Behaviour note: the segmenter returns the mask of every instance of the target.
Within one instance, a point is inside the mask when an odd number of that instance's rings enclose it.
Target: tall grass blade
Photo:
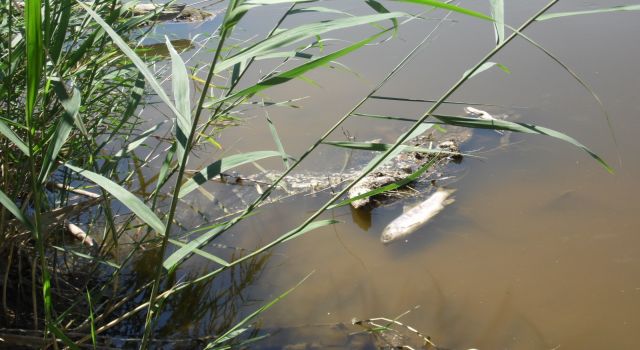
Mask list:
[[[175,152],[177,145],[174,143],[169,149],[158,174],[157,186],[153,193],[154,198],[158,194],[162,186],[165,182],[168,177],[169,171],[174,158]]]
[[[615,12],[632,11],[636,11],[640,10],[640,5],[624,5],[620,6],[616,6],[607,8],[602,8],[598,9],[581,11],[565,12],[551,13],[543,15],[537,18],[537,21],[542,21],[552,19],[572,16],[593,14]]]
[[[176,107],[179,112],[176,117],[177,123],[176,134],[177,148],[177,152],[179,159],[183,159],[185,153],[189,151],[188,138],[192,128],[190,97],[190,87],[188,73],[184,62],[172,45],[168,37],[165,37],[167,46],[170,53],[172,65],[172,86]]]
[[[344,206],[349,204],[354,201],[361,199],[366,198],[380,194],[398,189],[416,180],[430,168],[438,159],[438,157],[433,157],[432,160],[423,165],[417,170],[406,177],[400,180],[387,185],[347,199],[338,203],[332,205],[327,208],[328,210]]]
[[[62,146],[66,143],[69,136],[72,130],[80,108],[81,100],[80,91],[75,88],[72,96],[68,96],[61,82],[54,82],[53,84],[57,94],[64,109],[62,116],[58,122],[53,137],[53,142],[49,144],[47,151],[45,155],[38,180],[41,184],[48,177],[55,163]]]
[[[173,103],[152,73],[147,67],[147,66],[140,58],[126,43],[100,16],[80,0],[76,0],[79,5],[94,19],[111,38],[112,40],[118,47],[134,64],[143,75],[153,90],[160,98],[172,111],[178,117],[181,113]]]
[[[356,26],[407,16],[407,14],[400,12],[394,12],[386,14],[379,14],[337,19],[302,25],[288,30],[282,31],[259,42],[249,47],[235,55],[226,59],[218,64],[215,68],[215,74],[230,68],[235,64],[249,61],[252,58],[273,53],[285,46],[294,44],[300,41],[320,35],[333,30],[344,29]]]
[[[27,118],[30,119],[33,117],[36,100],[40,83],[43,64],[43,44],[41,10],[41,0],[31,0],[25,3],[26,31],[27,55],[27,91],[26,110]]]
[[[528,36],[520,32],[517,33],[524,39],[540,50],[557,63],[566,71],[582,86],[583,86],[596,102],[603,113],[611,136],[613,140],[619,160],[619,163],[622,164],[622,160],[619,151],[619,147],[617,139],[610,116],[604,105],[604,104],[600,98],[587,82],[583,79],[572,69],[555,55],[550,52]]]
[[[218,226],[213,229],[206,232],[197,238],[190,241],[189,243],[185,244],[163,261],[163,267],[168,271],[174,270],[183,259],[194,253],[195,250],[200,248],[207,244],[208,242],[216,237],[227,228],[224,226]],[[226,267],[230,266],[230,264],[222,259],[218,258],[219,259],[210,259]]]
[[[323,220],[315,221],[311,223],[302,229],[298,231],[294,234],[290,235],[285,239],[281,242],[283,243],[297,238],[313,230],[326,226],[335,224],[340,223],[340,221],[332,219],[326,219],[328,220]]]
[[[583,150],[602,165],[609,173],[613,172],[613,169],[601,158],[584,145],[573,138],[560,132],[547,128],[532,124],[517,122],[513,122],[502,120],[487,120],[474,118],[462,117],[436,116],[436,118],[447,124],[465,127],[497,130],[512,131],[522,133],[536,134],[549,136],[569,143]]]
[[[193,253],[199,255],[212,261],[220,265],[229,267],[230,265],[228,262],[223,259],[212,254],[199,249],[195,249],[187,247],[188,244],[172,239],[169,239],[169,242],[177,246],[182,248],[185,247],[186,249],[190,249],[190,253]],[[175,266],[175,264],[171,265],[169,266]],[[168,267],[167,270],[169,270]]]
[[[239,335],[238,330],[242,329],[247,323],[257,316],[261,314],[270,308],[289,294],[307,280],[314,272],[306,276],[299,282],[293,287],[283,293],[273,300],[266,304],[261,307],[237,323],[232,327],[215,340],[207,345],[204,349],[216,349],[216,346],[221,344],[233,338],[232,334]]]
[[[493,62],[485,62],[477,69],[471,74],[470,75],[471,70],[468,70],[464,72],[463,76],[468,78],[469,79],[475,76],[480,73],[485,71],[495,66],[499,68],[503,71],[508,74],[510,73],[510,70],[505,66],[499,63]]]
[[[67,33],[69,22],[71,15],[71,0],[61,0],[59,6],[60,12],[60,16],[56,22],[51,45],[49,52],[54,62],[56,62],[59,60],[62,49]]]
[[[90,332],[93,348],[96,349],[97,345],[97,336],[95,328],[95,321],[92,302],[91,300],[91,296],[89,291],[87,288],[86,292],[86,296],[89,309]]]
[[[30,154],[29,153],[29,149],[23,140],[19,138],[19,136],[14,133],[11,129],[4,121],[0,120],[0,133],[13,143],[18,149],[26,155]]]
[[[182,185],[178,198],[182,198],[194,190],[199,186],[222,173],[235,167],[269,157],[278,157],[282,156],[282,153],[278,151],[255,151],[229,156],[214,162],[203,169]]]
[[[250,9],[261,6],[273,4],[295,3],[299,3],[312,2],[317,0],[250,0],[242,3],[231,11],[225,20],[223,25],[228,28],[231,28],[235,26]]]
[[[373,41],[390,30],[388,29],[342,49],[316,59],[298,66],[292,69],[265,80],[212,103],[209,106],[228,100],[255,94],[256,93],[276,85],[282,84],[296,78],[300,78],[304,73],[324,65],[336,59],[354,51]]]
[[[36,158],[37,138],[39,134],[35,120],[35,109],[40,89],[44,59],[44,52],[41,11],[41,0],[30,0],[25,5],[26,45],[27,56],[26,69],[27,82],[26,86],[27,92],[26,100],[25,123],[27,130],[28,160],[29,170],[31,174],[30,181],[34,211],[34,217],[32,235],[35,240],[41,273],[43,306],[45,317],[45,327],[52,332],[59,332],[52,321],[52,312],[53,306],[50,276],[45,254],[44,239],[41,224],[41,210],[43,199],[42,188],[37,180]],[[35,292],[36,285],[34,282],[33,288]],[[36,307],[35,300],[32,306]]]
[[[68,337],[56,326],[53,324],[49,324],[49,328],[51,332],[55,335],[55,337],[61,340],[64,344],[64,345],[70,349],[75,350],[80,350],[80,347],[77,345]]]
[[[163,234],[165,230],[165,226],[159,218],[154,214],[152,210],[148,207],[138,198],[133,194],[114,182],[99,174],[65,163],[65,166],[92,181],[101,187],[112,195],[133,212],[139,218],[146,223],[159,234]]]
[[[375,0],[366,0],[365,3],[374,10],[379,13],[389,13],[390,11],[379,2]],[[394,34],[397,33],[398,29],[398,20],[395,18],[391,19],[394,30]]]
[[[494,21],[494,19],[482,13],[471,10],[465,8],[434,0],[395,0],[393,1],[412,3],[430,6],[451,11],[474,17],[489,21]]]
[[[163,121],[140,133],[138,136],[119,151],[112,157],[117,158],[123,157],[127,154],[130,153],[137,148],[143,144],[148,138],[150,136],[163,125],[167,121]]]
[[[505,29],[504,6],[504,0],[489,0],[491,7],[491,13],[494,20],[494,29],[496,38],[496,42],[499,46],[504,40],[505,36]]]
[[[273,139],[279,152],[281,153],[283,162],[285,169],[286,170],[290,168],[289,160],[289,156],[285,153],[284,147],[279,136],[275,126],[271,120],[267,115],[266,117],[267,123],[269,127]]]
[[[381,143],[361,142],[339,141],[325,141],[324,144],[330,145],[343,148],[361,150],[371,151],[378,152],[384,152],[388,150],[392,147],[392,144]],[[432,153],[442,153],[446,154],[451,153],[446,151],[435,148],[428,148],[404,145],[400,145],[397,149],[401,152],[409,152]]]
[[[100,259],[90,255],[74,250],[67,247],[63,247],[52,245],[51,247],[57,250],[66,254],[71,254],[96,263],[102,264],[111,268],[117,269],[121,269],[121,266],[111,261],[105,260]]]
[[[33,226],[30,220],[6,194],[0,189],[0,203],[17,219],[27,228],[30,230],[33,230]]]

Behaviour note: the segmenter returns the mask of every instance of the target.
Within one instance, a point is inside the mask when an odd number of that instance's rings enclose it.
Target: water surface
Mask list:
[[[435,220],[401,242],[384,246],[379,239],[382,230],[411,200],[371,211],[370,218],[344,208],[325,213],[325,217],[339,219],[343,223],[314,231],[277,248],[257,282],[250,288],[250,299],[268,301],[313,272],[307,281],[264,315],[261,327],[286,331],[285,344],[323,344],[325,325],[349,323],[352,318],[393,317],[420,306],[400,319],[431,337],[440,346],[453,349],[640,349],[637,331],[640,327],[640,228],[637,180],[640,176],[639,107],[637,102],[640,81],[638,33],[640,29],[637,12],[572,17],[534,24],[526,33],[578,72],[600,96],[610,116],[616,141],[612,137],[601,109],[588,92],[557,64],[523,40],[516,40],[493,59],[511,69],[509,75],[495,68],[476,76],[453,96],[453,100],[496,105],[486,110],[517,120],[539,124],[568,133],[600,154],[616,169],[611,175],[583,152],[558,140],[530,135],[514,135],[500,148],[500,135],[483,132],[464,148],[482,159],[464,159],[465,170],[450,187],[456,188],[456,202],[444,210]],[[267,91],[274,101],[311,96],[295,103],[303,108],[268,108],[268,115],[273,121],[288,153],[297,156],[358,101],[438,22],[426,19],[402,26],[397,39],[364,49],[340,61],[359,74],[325,68],[308,75],[322,87],[298,81]],[[491,25],[453,14],[416,58],[379,93],[384,95],[435,100],[495,45]],[[233,230],[225,240],[241,247],[253,248],[297,226],[329,197],[327,192],[312,196],[301,196],[271,205]],[[244,125],[226,130],[219,140],[228,153],[276,149],[265,120],[265,110],[247,110]],[[409,125],[352,117],[331,139],[340,141],[351,135],[359,140],[381,139],[390,143]],[[361,112],[418,117],[428,104],[373,101],[362,107]],[[516,27],[545,3],[537,1],[507,2],[506,21]],[[323,146],[304,165],[305,170],[326,171],[328,163],[342,163],[341,153]],[[278,10],[251,13],[238,40],[269,27]],[[616,5],[609,2],[564,1],[552,11],[577,10]],[[366,29],[328,35],[333,37],[362,38]],[[193,197],[192,201],[204,212],[215,209],[211,202]],[[219,153],[193,161],[194,168],[210,163]],[[276,160],[261,163],[265,168],[281,170],[283,165]],[[463,114],[462,106],[444,106],[442,112]],[[487,4],[461,3],[488,13]],[[297,327],[315,327],[317,332],[296,332]],[[365,10],[349,4],[347,9],[358,13]],[[240,171],[258,171],[251,166]]]

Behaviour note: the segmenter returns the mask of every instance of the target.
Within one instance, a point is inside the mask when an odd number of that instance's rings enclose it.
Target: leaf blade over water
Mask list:
[[[491,10],[492,16],[494,20],[494,27],[496,38],[496,42],[499,46],[504,40],[505,36],[504,9],[504,0],[490,0]]]
[[[584,145],[575,139],[563,133],[547,128],[531,124],[519,122],[513,122],[495,119],[491,120],[464,117],[442,116],[435,116],[433,117],[447,124],[452,125],[465,127],[511,131],[522,133],[545,135],[570,143],[586,152],[603,166],[608,172],[612,173],[613,169],[600,157]]]
[[[178,159],[183,159],[184,154],[188,149],[188,137],[192,128],[190,96],[190,87],[188,73],[184,62],[171,43],[168,37],[166,37],[166,44],[170,54],[172,66],[172,87],[176,108],[180,112],[176,116],[176,138]]]
[[[335,30],[348,28],[374,22],[388,20],[392,18],[407,16],[407,14],[400,12],[392,12],[392,13],[343,18],[315,23],[307,24],[280,32],[257,43],[233,56],[226,59],[218,64],[215,68],[215,72],[218,73],[227,69],[238,63],[245,62],[254,57],[258,57],[266,54],[270,54],[285,46],[293,44],[305,39],[311,38],[324,33]]]
[[[207,166],[182,185],[178,198],[182,198],[202,184],[219,175],[223,172],[238,166],[273,156],[282,157],[282,153],[278,151],[255,151],[229,156],[216,161]]]
[[[482,13],[471,10],[465,8],[434,0],[394,0],[400,2],[405,2],[418,4],[435,7],[455,12],[482,19],[494,22],[494,19]]]
[[[568,12],[562,12],[545,14],[540,16],[535,20],[541,21],[558,18],[565,17],[581,15],[594,14],[614,12],[631,11],[640,11],[640,5],[624,5],[622,6],[618,6],[607,8],[603,8],[591,10],[578,11]]]
[[[128,208],[140,219],[146,223],[161,236],[165,231],[165,226],[163,223],[150,208],[145,205],[142,201],[130,192],[125,189],[111,180],[99,174],[65,163],[65,166],[92,181],[104,189],[125,205]]]

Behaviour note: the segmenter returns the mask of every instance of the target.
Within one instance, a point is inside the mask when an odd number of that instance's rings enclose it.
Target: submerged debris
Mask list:
[[[441,150],[443,153],[431,153],[411,152],[397,156],[390,166],[383,167],[377,171],[370,173],[348,191],[348,197],[351,199],[361,195],[402,180],[429,162],[434,161],[442,161],[434,169],[441,169],[443,165],[451,161],[458,163],[462,158],[459,148],[460,141],[465,141],[454,137],[440,142],[434,150]],[[389,193],[382,193],[375,196],[358,199],[351,202],[352,207],[356,209],[371,206],[377,206],[381,200],[393,198],[395,194]],[[423,146],[430,141],[421,139],[415,146]],[[421,176],[424,179],[437,172],[432,170]]]
[[[131,10],[134,15],[145,15],[151,13],[155,13],[153,19],[161,21],[171,21],[191,22],[205,20],[215,15],[209,12],[184,4],[172,4],[168,5],[164,4],[156,4],[146,3],[144,4],[136,4]]]
[[[153,14],[151,19],[161,21],[172,21],[189,22],[202,21],[214,16],[215,14],[184,4],[163,4],[141,3],[129,7],[129,11],[135,16],[139,16]],[[14,4],[21,12],[25,6],[25,1],[16,1]],[[84,2],[85,5],[91,6],[92,2]]]
[[[456,190],[450,189],[446,189],[440,188],[426,200],[401,215],[390,223],[384,230],[381,236],[381,241],[386,244],[406,236],[414,232],[419,228],[424,225],[432,218],[440,212],[445,206],[454,202],[454,199],[448,197]]]
[[[347,192],[350,199],[354,198],[358,196],[401,180],[405,177],[409,175],[409,173],[400,171],[386,170],[388,171],[379,171],[371,173],[361,180]],[[354,208],[360,208],[369,205],[371,202],[371,197],[366,197],[352,201],[351,204]]]

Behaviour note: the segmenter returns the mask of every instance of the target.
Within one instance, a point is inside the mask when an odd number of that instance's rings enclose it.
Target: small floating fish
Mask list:
[[[386,244],[406,236],[412,233],[425,224],[436,215],[443,210],[445,206],[452,203],[456,200],[448,197],[456,190],[452,189],[444,189],[440,188],[426,200],[407,211],[392,221],[384,230],[381,237],[381,241]]]
[[[475,108],[471,107],[467,106],[469,107],[465,107],[465,111],[469,114],[480,119],[487,120],[495,120],[498,118],[496,118],[489,113],[485,111]]]
[[[465,107],[465,111],[466,113],[479,119],[486,120],[500,120],[486,111],[475,108],[468,106],[470,107]],[[499,130],[495,130],[497,133],[502,135],[504,134],[503,132]]]

